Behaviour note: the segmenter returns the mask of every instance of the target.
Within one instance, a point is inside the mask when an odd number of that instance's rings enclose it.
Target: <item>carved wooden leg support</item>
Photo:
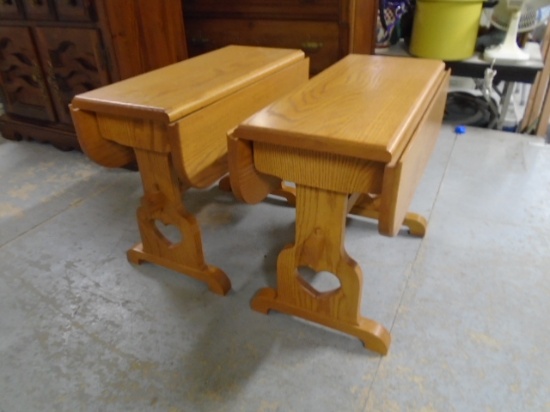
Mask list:
[[[295,206],[296,204],[296,189],[291,186],[287,185],[285,182],[281,182],[280,187],[276,189],[272,192],[273,195],[283,197],[287,202],[289,206]]]
[[[169,153],[159,153],[136,149],[136,155],[142,179],[144,191],[140,206],[137,211],[137,218],[142,241],[127,252],[128,261],[137,264],[146,261],[154,263],[187,275],[207,283],[211,291],[224,296],[231,288],[230,281],[224,272],[216,267],[207,265],[204,259],[200,229],[194,216],[187,212],[183,204],[181,187],[172,167]],[[178,243],[171,243],[156,226],[156,220],[166,225],[173,225],[179,230],[182,240]],[[155,173],[148,173],[154,169]]]
[[[344,249],[344,236],[348,197],[346,194],[326,191],[297,185],[296,234],[295,244],[287,246],[279,255],[277,266],[277,289],[267,288],[261,289],[253,299],[251,305],[254,310],[265,313],[271,309],[297,316],[358,337],[367,348],[382,354],[387,353],[391,339],[389,332],[377,322],[360,316],[360,307],[362,288],[362,271],[354,260],[349,257]],[[308,267],[318,272],[323,271],[331,272],[340,280],[340,287],[332,291],[320,293],[300,276],[298,271],[299,267]]]
[[[296,202],[296,192],[294,188],[281,181],[280,186],[274,189],[271,194],[282,197],[286,200],[289,206],[295,206]],[[218,185],[219,189],[226,192],[232,192],[229,176],[225,176],[220,180]]]
[[[376,195],[361,194],[353,204],[349,213],[356,215],[379,220],[380,211],[380,197]],[[427,220],[421,215],[414,213],[407,213],[404,220],[403,225],[409,228],[409,231],[411,235],[419,237],[424,237],[427,229]]]

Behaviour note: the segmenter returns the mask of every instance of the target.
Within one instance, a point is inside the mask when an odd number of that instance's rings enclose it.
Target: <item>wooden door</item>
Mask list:
[[[94,89],[109,83],[110,79],[107,64],[107,58],[101,40],[99,32],[95,29],[41,27],[36,29],[36,36],[41,57],[47,76],[47,81],[52,95],[52,99],[60,122],[72,125],[72,121],[68,107],[74,95]]]
[[[0,73],[4,96],[5,110],[8,114],[18,115],[48,121],[55,121],[56,119],[46,84],[44,73],[39,61],[36,49],[29,29],[22,27],[0,27]]]

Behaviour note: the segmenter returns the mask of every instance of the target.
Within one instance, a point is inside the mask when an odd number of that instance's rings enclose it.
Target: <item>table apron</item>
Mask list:
[[[279,177],[284,180],[311,187],[343,193],[380,193],[382,189],[382,183],[385,164],[381,162],[372,161],[324,152],[318,152],[302,149],[290,148],[262,142],[253,142],[254,164],[259,172]]]

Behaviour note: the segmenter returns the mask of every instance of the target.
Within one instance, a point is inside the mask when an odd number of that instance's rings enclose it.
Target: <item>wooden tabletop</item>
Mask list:
[[[72,102],[73,107],[92,111],[167,122],[172,122],[238,90],[260,78],[289,64],[304,59],[304,53],[298,50],[241,46],[228,46],[221,49],[125,80],[75,96]]]
[[[235,132],[240,139],[265,142],[292,147],[335,153],[377,161],[390,162],[397,157],[412,134],[424,111],[440,83],[444,70],[444,62],[436,60],[365,55],[349,55],[312,79],[302,87],[265,108],[241,124]]]

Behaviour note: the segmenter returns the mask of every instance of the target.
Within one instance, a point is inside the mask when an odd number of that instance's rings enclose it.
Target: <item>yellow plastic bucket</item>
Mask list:
[[[474,54],[482,7],[482,2],[478,0],[417,0],[409,52],[414,56],[426,58],[433,58],[445,60],[461,60],[469,58]]]

